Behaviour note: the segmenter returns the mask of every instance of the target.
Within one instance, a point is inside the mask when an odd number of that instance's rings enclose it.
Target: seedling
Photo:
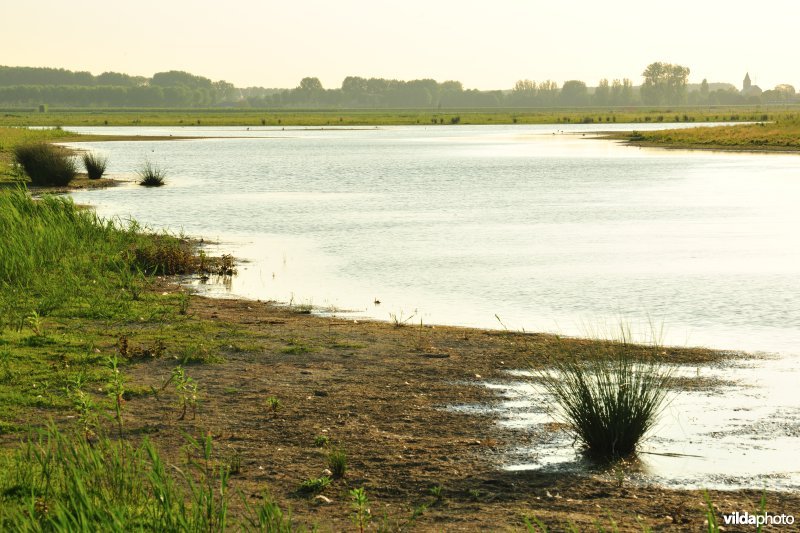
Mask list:
[[[276,413],[281,406],[281,402],[276,396],[271,396],[266,399],[266,405],[268,409],[272,414]]]
[[[125,392],[124,383],[124,379],[118,368],[118,361],[116,354],[108,359],[108,364],[112,372],[111,380],[107,385],[107,395],[111,398],[114,403],[115,415],[114,415],[118,428],[119,437],[122,438],[123,434],[122,407],[124,401],[123,396]]]
[[[164,390],[170,383],[174,383],[175,389],[178,396],[178,406],[182,410],[178,420],[184,420],[188,409],[191,407],[192,411],[192,418],[196,418],[196,408],[198,397],[197,384],[192,378],[186,375],[183,367],[179,365],[174,368],[170,377],[164,385],[161,390]]]
[[[355,525],[359,528],[359,532],[363,533],[371,518],[371,513],[369,507],[369,502],[364,488],[356,488],[349,491],[352,506],[355,514],[352,518]]]
[[[320,448],[328,446],[330,442],[330,438],[324,435],[320,435],[314,438],[314,446],[318,448]]]

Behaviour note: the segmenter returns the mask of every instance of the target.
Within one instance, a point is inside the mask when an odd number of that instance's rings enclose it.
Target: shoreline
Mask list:
[[[637,485],[623,470],[572,473],[503,470],[503,459],[518,446],[534,447],[545,434],[499,426],[491,413],[460,413],[448,407],[464,405],[497,405],[503,400],[481,383],[508,378],[507,369],[544,368],[558,357],[581,357],[602,341],[531,333],[446,326],[395,326],[387,321],[322,317],[256,300],[214,298],[185,293],[174,278],[153,278],[135,303],[131,317],[123,319],[79,318],[65,314],[46,319],[42,327],[54,331],[53,339],[68,339],[76,332],[100,354],[117,353],[125,346],[126,401],[123,414],[126,439],[136,442],[147,435],[176,469],[182,465],[186,435],[213,437],[219,462],[235,457],[242,467],[231,477],[232,488],[253,499],[266,489],[300,523],[340,531],[350,527],[349,489],[363,486],[370,498],[373,519],[396,531],[523,529],[526,518],[535,517],[557,531],[571,524],[582,529],[608,525],[619,531],[642,531],[642,524],[658,530],[699,530],[706,519],[703,491]],[[349,473],[322,492],[328,502],[298,494],[300,482],[323,475],[329,450],[337,448],[347,452]],[[197,416],[178,418],[175,395],[162,387],[179,362],[199,386]],[[708,493],[720,512],[756,511],[763,492],[757,488],[736,491],[714,490]],[[708,349],[666,347],[658,357],[670,362],[699,364],[729,359],[732,355]],[[766,492],[770,512],[794,512],[800,505],[800,492]],[[56,368],[66,360],[58,344],[32,350]],[[43,420],[38,407],[15,415],[20,427]],[[49,411],[65,427],[77,424],[66,406]],[[8,333],[12,347],[28,341],[18,333]],[[19,437],[13,432],[1,436],[6,447]],[[315,438],[329,437],[330,446],[316,447]],[[270,411],[265,402],[275,397],[281,405]],[[652,356],[647,347],[634,346],[640,356]],[[94,392],[99,402],[106,394]]]

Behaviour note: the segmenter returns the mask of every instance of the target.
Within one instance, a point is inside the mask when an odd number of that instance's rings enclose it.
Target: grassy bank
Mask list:
[[[277,307],[264,302],[205,299],[186,292],[164,276],[208,267],[208,259],[196,254],[184,239],[143,232],[138,226],[105,221],[61,198],[34,201],[22,191],[0,190],[0,470],[0,529],[15,531],[88,529],[188,531],[258,530],[277,531],[288,526],[287,510],[292,509],[292,526],[336,531],[367,528],[382,531],[439,530],[456,526],[471,530],[521,529],[537,520],[553,529],[641,531],[662,526],[698,530],[707,517],[701,493],[630,485],[618,473],[575,475],[504,471],[496,459],[517,446],[535,446],[536,436],[497,426],[491,414],[468,415],[443,408],[448,405],[487,403],[496,400],[479,382],[506,378],[506,368],[547,367],[555,360],[589,360],[600,342],[533,334],[370,322],[311,316],[305,308]],[[703,349],[652,349],[625,346],[632,358],[676,362],[703,362],[722,356]],[[722,511],[758,510],[761,491],[710,494]],[[800,501],[794,494],[767,494],[770,512],[791,511]]]
[[[584,123],[588,124],[692,122],[697,123],[723,121],[772,121],[785,114],[798,112],[784,107],[759,106],[755,107],[651,108],[509,109],[474,109],[312,110],[228,109],[138,109],[55,110],[45,113],[21,110],[8,110],[0,116],[0,126],[247,126],[251,127],[316,126],[446,125],[457,124],[489,125],[504,124],[565,124]]]
[[[753,124],[672,130],[650,131],[635,131],[631,133],[614,134],[607,137],[625,141],[631,145],[680,149],[695,149],[741,151],[800,151],[800,115],[790,113],[776,117],[774,122],[760,122]]]

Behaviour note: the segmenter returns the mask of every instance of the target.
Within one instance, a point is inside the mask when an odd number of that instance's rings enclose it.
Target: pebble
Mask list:
[[[316,495],[313,500],[315,504],[320,505],[326,505],[331,503],[330,499],[323,495]]]

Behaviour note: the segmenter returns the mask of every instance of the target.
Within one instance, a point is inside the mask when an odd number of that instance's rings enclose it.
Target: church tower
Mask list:
[[[747,92],[751,87],[751,80],[749,76],[749,72],[747,72],[743,82],[742,92]]]

